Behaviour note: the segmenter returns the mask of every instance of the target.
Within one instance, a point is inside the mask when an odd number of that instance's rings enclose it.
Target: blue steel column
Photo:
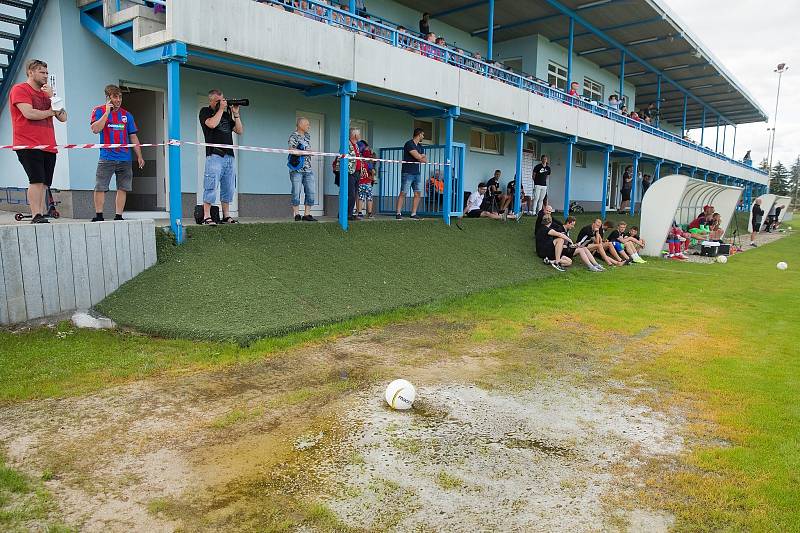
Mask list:
[[[682,122],[682,139],[686,134],[686,125],[687,115],[688,97],[686,94],[684,97],[683,113]]]
[[[349,5],[348,9],[350,13],[355,13],[356,11],[356,4],[355,0],[349,0]]]
[[[706,119],[706,109],[707,108],[703,107],[702,113],[701,134],[700,146],[704,146],[704,134]]]
[[[732,147],[731,158],[734,159],[735,159],[735,146],[736,140],[737,128],[735,124],[734,126],[734,134]]]
[[[494,18],[495,4],[494,0],[489,0],[488,32],[487,33],[487,59],[489,60],[493,59],[493,48],[494,26]]]
[[[521,213],[521,185],[522,167],[523,155],[524,137],[529,129],[529,124],[523,124],[518,126],[515,132],[517,136],[516,166],[515,187],[515,192],[513,208],[518,217]]]
[[[450,215],[452,211],[452,198],[453,194],[452,189],[453,165],[454,160],[453,153],[453,135],[454,121],[460,114],[460,109],[456,107],[448,109],[445,118],[445,159],[447,164],[444,169],[444,189],[443,193],[444,197],[442,214],[445,224],[450,225]]]
[[[570,193],[571,177],[573,153],[573,146],[577,139],[573,137],[567,141],[567,152],[565,166],[564,204],[564,209],[563,211],[565,219],[569,215]]]
[[[656,107],[657,111],[656,122],[655,126],[658,128],[660,124],[661,97],[662,83],[662,77],[660,73],[657,77],[658,81],[657,88],[657,96]]]
[[[675,165],[675,174],[680,174],[680,170],[682,166],[680,163],[679,163]]]
[[[168,149],[169,155],[169,184],[170,188],[169,197],[170,225],[177,243],[182,243],[184,239],[182,219],[181,149],[179,145],[170,144]],[[181,91],[180,82],[180,62],[176,59],[170,59],[167,64],[167,95],[168,117],[168,132],[169,140],[181,140],[180,118],[181,100],[180,95]]]
[[[570,17],[569,22],[569,36],[568,47],[567,70],[567,91],[569,91],[571,86],[572,78],[573,57],[574,53],[574,32],[575,22],[573,17]]]
[[[717,116],[716,127],[716,133],[715,148],[715,152],[718,152],[719,144],[719,128],[720,120],[719,116]]]
[[[625,64],[626,60],[626,55],[624,50],[620,50],[621,58],[619,76],[619,96],[620,106],[624,105],[623,104],[624,88]]]
[[[611,152],[613,151],[613,147],[607,146],[604,152],[602,191],[601,202],[601,220],[605,221],[608,198],[608,179],[610,159]]]
[[[348,230],[348,203],[349,187],[348,160],[346,157],[349,152],[350,99],[356,92],[357,86],[355,81],[347,81],[342,84],[339,95],[340,99],[340,141],[339,152],[343,157],[340,162],[339,208],[338,213],[340,226],[346,231]]]
[[[656,162],[656,163],[653,181],[657,181],[660,177],[660,171],[663,160],[660,160]]]
[[[630,213],[631,216],[634,216],[635,212],[636,197],[637,191],[638,170],[639,158],[641,157],[641,153],[636,153],[633,157],[633,177],[631,194]]]

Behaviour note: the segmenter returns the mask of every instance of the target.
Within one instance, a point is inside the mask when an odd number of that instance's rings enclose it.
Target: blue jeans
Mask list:
[[[220,203],[232,203],[236,182],[235,158],[230,155],[221,156],[217,155],[206,156],[204,176],[204,188],[203,201],[206,203],[214,203],[215,199],[215,193],[218,182],[220,187]]]
[[[405,193],[410,185],[413,192],[420,192],[422,189],[422,174],[403,173],[401,175],[401,183],[400,192]]]
[[[305,195],[305,206],[311,206],[315,205],[315,195],[316,181],[313,171],[290,171],[289,176],[291,183],[291,205],[296,206],[301,205],[300,196],[302,185]]]

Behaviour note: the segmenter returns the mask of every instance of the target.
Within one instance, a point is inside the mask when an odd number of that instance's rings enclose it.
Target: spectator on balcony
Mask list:
[[[356,15],[364,17],[367,16],[368,12],[365,4],[365,0],[355,0]]]
[[[630,113],[630,118],[635,121],[640,122],[642,121],[639,115],[636,111],[634,111]]]
[[[570,86],[570,89],[568,93],[571,96],[578,98],[580,98],[579,90],[579,86],[578,82],[573,81]]]
[[[421,45],[421,51],[424,56],[433,58],[435,54],[434,47],[433,45],[436,43],[436,36],[433,32],[429,32],[425,37],[425,44]]]
[[[546,154],[541,156],[541,161],[533,170],[533,176],[534,186],[533,197],[534,213],[538,213],[543,208],[545,196],[547,195],[547,191],[548,179],[551,173],[551,169],[549,165],[549,158]]]
[[[743,158],[743,162],[744,164],[752,166],[752,163],[751,150],[748,150],[744,156]]]
[[[620,107],[620,102],[618,99],[617,95],[613,94],[609,96],[608,101],[608,105],[611,109],[615,111],[619,111]]]
[[[629,112],[627,106],[623,105],[621,105],[620,109],[620,113],[624,116],[629,116]]]
[[[631,195],[633,185],[632,166],[626,166],[622,177],[621,190],[621,204],[618,213],[621,214],[625,213],[630,207]]]
[[[406,142],[403,148],[403,162],[401,170],[401,187],[398,195],[396,207],[396,219],[402,220],[402,209],[405,202],[406,192],[410,186],[414,194],[410,218],[416,220],[420,219],[417,214],[417,210],[420,202],[422,187],[422,181],[421,164],[428,162],[422,143],[425,135],[423,128],[416,128],[413,132],[413,138]]]
[[[429,23],[430,17],[430,13],[424,12],[421,19],[419,22],[419,30],[420,34],[425,35],[431,33]]]

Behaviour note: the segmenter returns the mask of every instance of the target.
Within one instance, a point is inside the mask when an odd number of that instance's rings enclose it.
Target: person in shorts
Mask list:
[[[360,177],[358,183],[359,215],[363,218],[365,209],[367,218],[374,218],[373,205],[373,188],[376,181],[376,170],[374,167],[366,171],[369,173]]]
[[[115,220],[122,220],[127,193],[131,191],[133,174],[131,156],[131,150],[127,148],[101,148],[96,173],[96,183],[93,196],[95,212],[92,222],[104,221],[103,207],[112,176],[116,177]],[[105,105],[94,107],[90,120],[90,127],[92,132],[100,135],[100,144],[139,144],[134,117],[122,107],[122,91],[117,85],[107,85],[104,90],[106,101]],[[139,169],[143,168],[145,164],[140,147],[134,145],[133,150],[136,156]]]
[[[46,191],[52,184],[57,155],[53,116],[61,122],[67,121],[67,112],[63,108],[57,111],[52,108],[53,89],[48,83],[49,76],[47,63],[37,59],[26,62],[27,81],[12,86],[9,97],[13,135],[12,143],[16,146],[48,146],[43,149],[24,148],[15,150],[19,161],[27,175],[29,182],[27,196],[32,218],[31,223],[47,223],[45,204]]]
[[[751,231],[750,246],[755,247],[757,246],[755,239],[756,235],[760,230],[764,213],[764,212],[761,206],[762,201],[761,198],[757,198],[753,204],[752,211],[752,224]]]
[[[403,148],[403,162],[401,170],[401,185],[396,206],[396,219],[402,220],[402,208],[405,202],[406,192],[410,186],[414,194],[410,218],[416,220],[421,219],[417,215],[417,210],[421,198],[422,184],[422,175],[420,163],[427,163],[428,161],[421,143],[424,138],[424,130],[421,128],[415,128],[412,139],[406,142]]]
[[[289,175],[291,186],[291,202],[292,214],[294,221],[316,221],[311,212],[316,200],[316,179],[312,167],[311,156],[300,156],[292,154],[288,159]],[[288,148],[292,150],[311,151],[312,145],[310,130],[310,121],[304,117],[299,117],[296,122],[296,130],[290,134],[288,141]],[[299,212],[301,188],[304,194],[304,213],[301,217]]]

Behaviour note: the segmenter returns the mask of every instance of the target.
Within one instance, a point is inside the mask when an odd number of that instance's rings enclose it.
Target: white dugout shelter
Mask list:
[[[641,235],[647,243],[641,253],[650,256],[660,256],[673,221],[683,225],[688,224],[700,213],[705,205],[713,205],[716,212],[720,213],[723,223],[729,223],[732,219],[738,202],[742,194],[742,188],[694,179],[684,175],[670,175],[657,180],[651,185],[642,201],[641,210]],[[745,233],[745,227],[739,230]]]

